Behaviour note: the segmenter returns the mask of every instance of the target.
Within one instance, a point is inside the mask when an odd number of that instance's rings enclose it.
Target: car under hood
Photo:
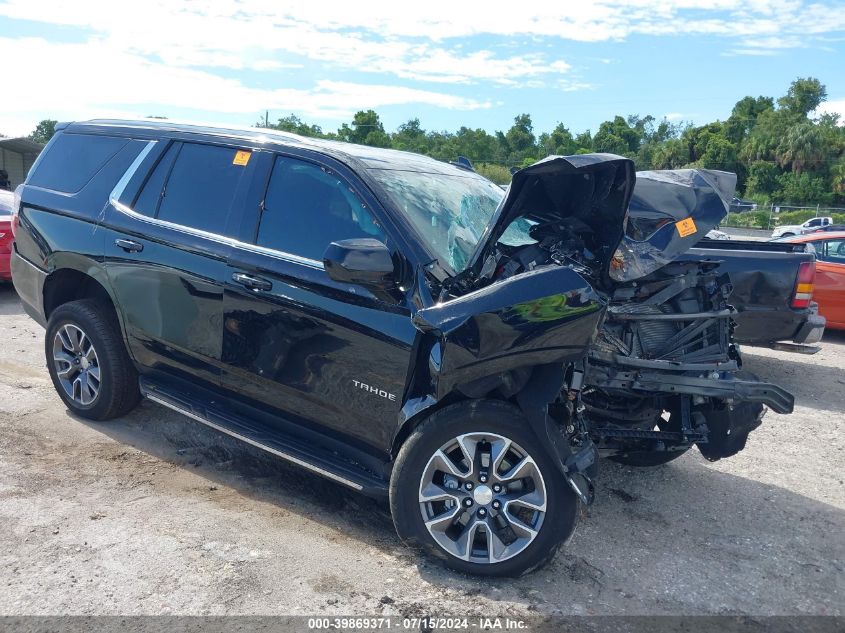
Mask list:
[[[672,261],[691,248],[711,231],[727,215],[736,184],[736,175],[729,172],[699,169],[680,169],[637,172],[633,194],[629,206],[626,230],[611,262],[610,277],[617,282],[630,281],[647,275]]]
[[[613,154],[585,154],[567,157],[551,156],[516,172],[505,197],[491,219],[470,260],[468,269],[483,277],[482,271],[494,256],[497,243],[511,224],[520,219],[545,227],[545,235],[556,230],[589,233],[591,252],[601,264],[602,277],[605,282],[627,282],[646,275],[676,258],[695,244],[727,214],[736,183],[736,175],[726,172],[697,169],[635,172],[633,161]]]

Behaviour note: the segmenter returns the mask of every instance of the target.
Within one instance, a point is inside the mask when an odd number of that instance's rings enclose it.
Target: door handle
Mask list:
[[[144,248],[143,244],[131,240],[123,239],[116,239],[114,243],[117,246],[127,252],[141,252]]]
[[[232,274],[233,281],[249,289],[254,290],[268,291],[272,289],[272,283],[265,279],[249,275],[244,273],[237,272]]]

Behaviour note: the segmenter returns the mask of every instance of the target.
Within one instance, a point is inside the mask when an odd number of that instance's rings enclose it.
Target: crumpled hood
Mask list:
[[[565,157],[551,156],[516,172],[505,197],[495,212],[469,261],[468,267],[478,272],[502,235],[515,219],[524,218],[537,223],[556,222],[566,218],[574,217],[586,223],[596,234],[606,267],[623,234],[626,212],[636,178],[634,164],[631,160],[612,154],[586,154]]]
[[[611,263],[610,278],[618,282],[630,281],[647,275],[670,262],[691,248],[726,216],[736,187],[736,175],[729,172],[699,169],[672,170],[636,172],[636,181],[630,203],[625,234]]]
[[[515,173],[505,198],[495,212],[470,259],[469,268],[479,273],[505,231],[517,218],[543,224],[574,218],[586,224],[594,234],[593,252],[603,263],[603,270],[612,282],[627,282],[647,275],[670,262],[691,248],[725,217],[736,187],[736,175],[728,172],[700,169],[689,169],[635,172],[632,160],[610,154],[585,154],[567,157],[551,156]]]

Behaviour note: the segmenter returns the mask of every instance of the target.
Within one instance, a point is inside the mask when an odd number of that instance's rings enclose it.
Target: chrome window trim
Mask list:
[[[142,149],[136,158],[116,184],[109,196],[109,202],[116,207],[118,200],[123,193],[129,181],[155,146],[158,141],[152,140],[147,142],[146,146]]]
[[[130,207],[120,202],[119,198],[123,195],[126,187],[158,141],[153,140],[148,142],[115,186],[109,196],[109,202],[114,209],[136,220],[212,241],[224,245],[249,251],[284,261],[307,266],[319,270],[325,270],[322,262],[294,254],[247,243],[225,236],[151,217],[136,212]]]

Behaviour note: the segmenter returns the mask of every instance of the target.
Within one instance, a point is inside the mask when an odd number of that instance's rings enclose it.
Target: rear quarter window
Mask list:
[[[129,139],[108,136],[62,133],[51,145],[38,163],[27,184],[65,193],[78,193],[114,155],[128,143]]]

